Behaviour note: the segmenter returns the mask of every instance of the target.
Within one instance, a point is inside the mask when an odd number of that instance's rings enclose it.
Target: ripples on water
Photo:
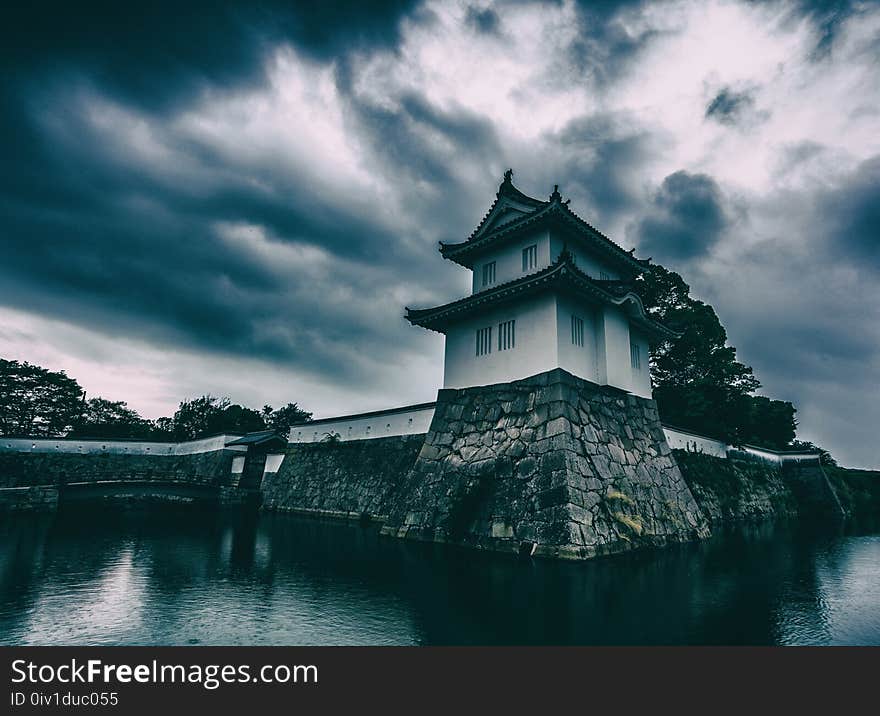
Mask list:
[[[849,535],[839,531],[808,533],[787,526],[744,528],[703,543],[576,564],[524,560],[380,538],[371,528],[285,516],[215,513],[159,507],[144,510],[69,512],[51,516],[4,516],[0,526],[0,642],[7,644],[820,644],[880,644],[880,535]]]

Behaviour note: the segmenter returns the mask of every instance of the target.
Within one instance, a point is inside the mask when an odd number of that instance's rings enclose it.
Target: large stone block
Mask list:
[[[512,383],[439,392],[433,425],[415,464],[390,499],[384,534],[571,559],[578,559],[706,537],[710,530],[669,452],[653,401],[597,386],[558,369]],[[485,423],[485,416],[499,416],[504,413],[503,425]],[[433,434],[451,433],[453,440],[433,438]]]

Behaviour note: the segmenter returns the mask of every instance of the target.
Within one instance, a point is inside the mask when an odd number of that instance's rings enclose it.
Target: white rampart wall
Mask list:
[[[246,451],[246,446],[236,446],[225,448],[225,444],[241,436],[235,435],[219,435],[201,439],[176,443],[143,441],[120,441],[92,439],[42,438],[14,438],[0,437],[0,451],[44,453],[63,453],[96,454],[101,453],[143,455],[183,455],[203,453],[226,449],[241,452]]]
[[[264,473],[273,473],[279,470],[285,458],[285,454],[267,454],[264,470]]]
[[[338,434],[341,441],[368,439],[401,435],[428,433],[436,406],[432,404],[415,408],[408,406],[395,410],[323,420],[291,428],[289,443],[321,442],[329,435]],[[669,448],[701,453],[721,458],[728,458],[728,451],[737,451],[747,453],[752,457],[779,464],[789,460],[815,459],[816,455],[811,453],[780,452],[749,446],[734,448],[723,441],[674,428],[662,426]],[[266,472],[271,472],[268,461],[272,456],[268,456]]]
[[[0,451],[47,453],[159,455],[185,455],[211,452],[224,449],[242,453],[240,457],[233,458],[231,472],[239,473],[243,471],[246,446],[225,447],[226,443],[241,436],[236,434],[214,436],[202,439],[177,443],[54,438],[12,438],[0,437]],[[434,404],[419,406],[408,406],[393,410],[321,420],[291,428],[289,443],[321,442],[329,434],[338,434],[342,441],[427,433],[434,415]],[[674,428],[663,426],[667,442],[671,448],[726,458],[729,451],[772,463],[816,459],[816,453],[800,452],[780,452],[752,446],[733,447],[722,441]],[[284,458],[281,454],[267,456],[266,472],[277,470]]]
[[[434,414],[434,403],[427,406],[407,406],[399,409],[316,421],[312,423],[292,427],[289,436],[289,443],[301,443],[320,442],[329,436],[338,434],[341,440],[354,440],[427,433]]]
[[[664,426],[663,427],[667,442],[670,448],[702,453],[718,457],[727,458],[728,443],[711,438]]]
[[[804,460],[814,460],[818,457],[816,453],[802,452],[780,452],[758,447],[745,445],[737,448],[731,447],[730,450],[733,454],[740,453],[744,453],[753,458],[776,464],[792,461],[798,462]]]

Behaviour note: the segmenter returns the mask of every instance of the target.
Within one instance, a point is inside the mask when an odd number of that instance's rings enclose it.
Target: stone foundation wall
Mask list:
[[[440,391],[433,422],[416,461],[392,505],[382,533],[399,537],[455,543],[489,549],[578,559],[708,536],[708,526],[672,456],[653,401],[601,387],[558,369],[513,383]]]
[[[262,506],[266,510],[288,511],[336,517],[383,520],[388,513],[389,505],[400,498],[400,490],[424,442],[425,435],[412,435],[343,442],[302,444],[290,447],[278,472],[265,474],[262,486]]]
[[[783,478],[780,466],[758,461],[744,461],[723,459],[708,455],[679,450],[675,450],[674,455],[685,480],[707,520],[714,526],[729,523],[791,517],[798,515],[798,505],[794,494]]]

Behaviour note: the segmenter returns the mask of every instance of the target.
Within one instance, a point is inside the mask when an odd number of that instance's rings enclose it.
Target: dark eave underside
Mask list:
[[[482,292],[441,306],[425,309],[406,309],[406,318],[412,323],[444,334],[448,327],[483,310],[533,294],[550,290],[569,293],[602,304],[620,306],[628,303],[634,307],[635,315],[629,314],[629,319],[653,340],[663,340],[677,336],[676,332],[647,316],[637,295],[628,289],[625,283],[617,281],[598,281],[581,272],[572,262],[570,255],[564,254],[553,265],[536,273],[508,282]]]

